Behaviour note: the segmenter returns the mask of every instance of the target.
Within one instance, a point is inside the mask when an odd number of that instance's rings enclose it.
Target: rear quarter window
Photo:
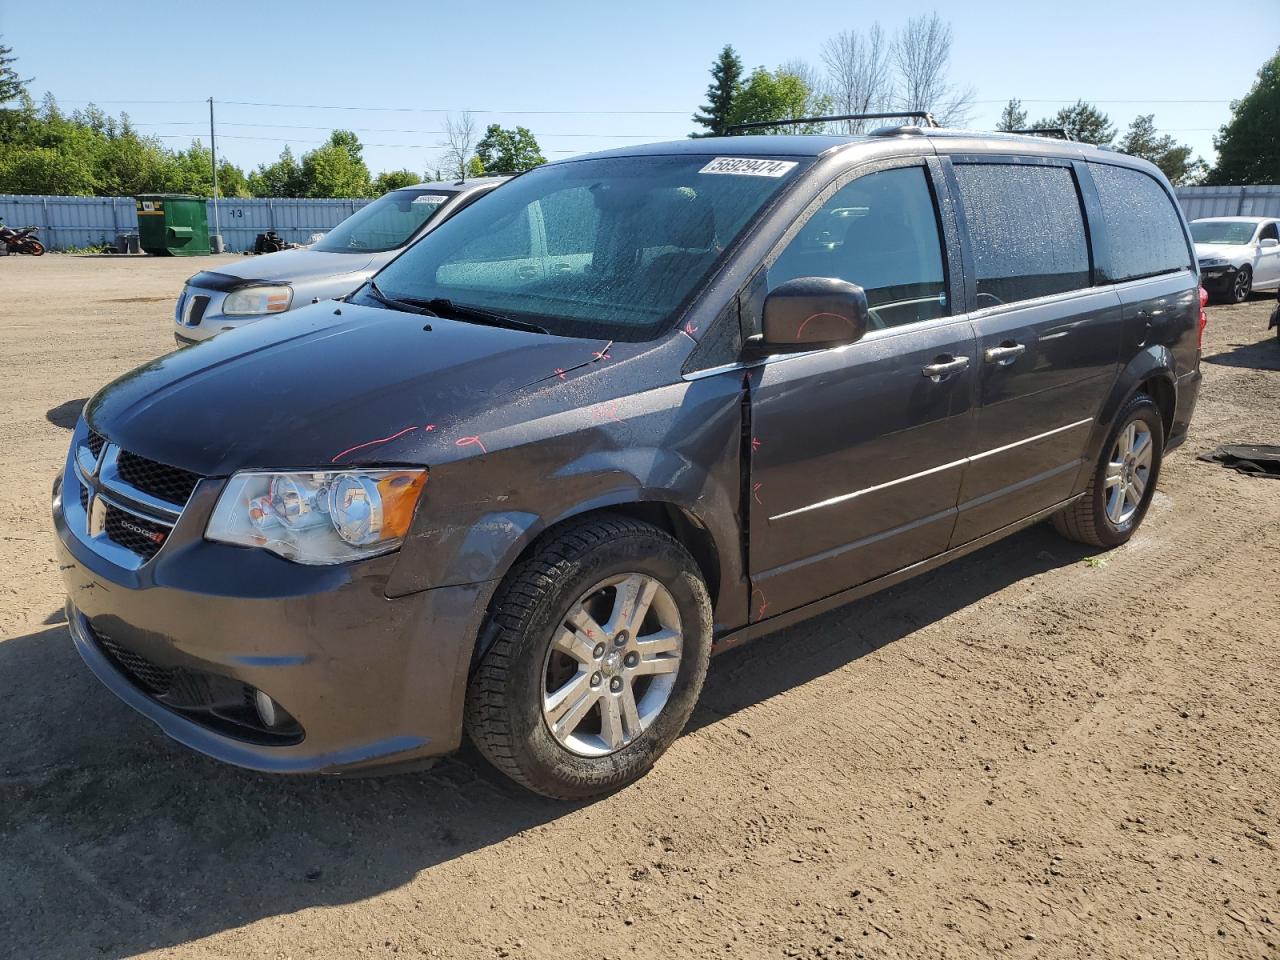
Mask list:
[[[1090,162],[1089,166],[1098,196],[1106,232],[1096,252],[1101,279],[1110,282],[1121,282],[1191,268],[1191,258],[1180,218],[1171,198],[1156,180],[1142,171],[1113,165]]]
[[[957,163],[955,168],[975,263],[977,307],[981,308],[1090,287],[1089,250],[1074,173],[1067,167],[1026,164],[984,163]]]

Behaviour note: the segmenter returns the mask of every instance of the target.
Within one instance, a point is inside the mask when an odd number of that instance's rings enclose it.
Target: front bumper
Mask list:
[[[1207,290],[1215,292],[1222,291],[1230,288],[1234,283],[1238,268],[1230,264],[1218,266],[1200,266],[1199,271],[1201,285]]]
[[[203,481],[159,554],[136,570],[128,570],[106,558],[68,524],[62,496],[78,497],[78,480],[71,470],[60,479],[53,498],[58,562],[68,594],[67,613],[74,644],[87,665],[110,690],[176,740],[211,757],[240,766],[272,773],[337,773],[389,765],[401,766],[452,751],[460,744],[466,680],[492,582],[428,590],[390,600],[384,591],[397,555],[330,567],[307,567],[261,551],[203,541],[201,530],[222,483]],[[265,692],[297,721],[282,735],[234,723],[234,715],[174,695],[166,685],[170,676],[225,692],[240,688]]]

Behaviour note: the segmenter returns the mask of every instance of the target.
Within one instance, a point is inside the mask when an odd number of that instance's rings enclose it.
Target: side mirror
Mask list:
[[[1259,241],[1259,246],[1264,249],[1273,248],[1280,246],[1280,240],[1273,238],[1265,238]]]
[[[852,343],[860,339],[866,332],[868,324],[868,307],[865,293],[859,285],[833,278],[805,277],[785,281],[766,296],[763,308],[762,334],[752,338],[747,342],[759,354],[807,351]]]

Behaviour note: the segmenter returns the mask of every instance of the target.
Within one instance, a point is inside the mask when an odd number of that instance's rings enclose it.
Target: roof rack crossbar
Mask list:
[[[862,113],[777,120],[748,122],[732,125],[725,132],[730,135],[746,130],[852,120],[907,118],[923,120],[926,126],[935,128],[939,126],[932,114],[927,111],[897,111],[891,112]]]
[[[1052,136],[1064,140],[1069,141],[1073,140],[1069,132],[1063,127],[1034,127],[1036,128],[1015,129],[1000,132],[1021,135],[1037,135]]]

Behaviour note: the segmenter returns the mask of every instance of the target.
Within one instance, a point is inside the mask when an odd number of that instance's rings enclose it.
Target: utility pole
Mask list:
[[[214,237],[219,238],[214,242],[215,248],[214,253],[221,253],[221,243],[220,224],[218,206],[218,191],[216,146],[214,120],[214,101],[212,97],[208,98],[210,115],[210,137],[213,195],[212,199],[215,225]]]

